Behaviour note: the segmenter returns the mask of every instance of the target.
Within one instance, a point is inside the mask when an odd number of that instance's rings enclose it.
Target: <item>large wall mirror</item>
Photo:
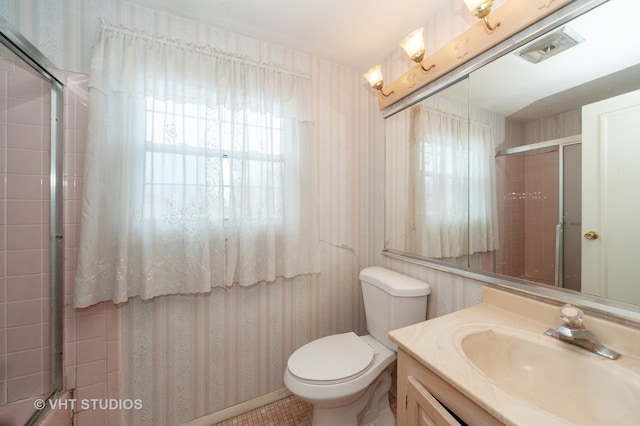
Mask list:
[[[640,12],[638,0],[609,0],[592,6],[560,24],[548,24],[548,32],[456,78],[447,87],[425,90],[426,97],[386,116],[385,250],[475,271],[514,278],[522,282],[570,290],[640,306],[640,105],[640,30],[636,22]]]

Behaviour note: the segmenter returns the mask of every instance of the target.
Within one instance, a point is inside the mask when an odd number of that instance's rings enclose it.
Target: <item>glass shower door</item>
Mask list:
[[[501,217],[500,248],[494,252],[495,264],[494,272],[543,284],[556,286],[580,291],[581,268],[581,144],[577,136],[552,141],[518,147],[503,151],[496,156],[498,210]]]
[[[61,85],[42,68],[26,52],[28,48],[15,50],[14,40],[20,45],[21,37],[7,29],[5,23],[1,22],[0,69],[0,424],[26,424],[36,411],[36,399],[45,400],[62,387],[62,271],[61,194],[61,147]]]
[[[562,243],[561,247],[562,253],[560,266],[561,272],[559,286],[565,288],[581,292],[581,247],[582,237],[581,233],[582,207],[581,187],[582,165],[581,143],[561,147],[561,165],[562,195],[561,199],[562,205]]]

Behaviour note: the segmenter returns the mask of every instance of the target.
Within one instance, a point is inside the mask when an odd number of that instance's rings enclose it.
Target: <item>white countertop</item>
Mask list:
[[[610,371],[620,369],[623,373],[627,370],[640,374],[640,330],[594,318],[585,317],[584,325],[598,335],[603,344],[621,353],[621,357],[614,361],[603,358],[584,349],[544,335],[545,331],[560,324],[559,307],[485,286],[481,304],[469,308],[390,332],[391,340],[425,366],[438,375],[505,424],[524,425],[564,425],[572,423],[539,408],[529,400],[508,393],[486,377],[465,355],[460,344],[465,334],[491,329],[525,334],[530,339],[544,345],[550,345],[550,350],[568,351],[559,353],[580,357],[587,362],[602,363]],[[580,418],[580,413],[573,413],[574,421],[586,424],[595,420],[590,417]],[[545,396],[536,394],[534,400]],[[561,397],[558,403],[564,405]]]

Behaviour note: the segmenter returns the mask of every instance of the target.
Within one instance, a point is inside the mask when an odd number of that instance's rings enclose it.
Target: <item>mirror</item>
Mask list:
[[[640,305],[640,269],[628,253],[637,253],[640,229],[634,230],[640,208],[633,194],[640,183],[637,164],[627,160],[640,158],[639,121],[640,105],[640,49],[632,48],[640,43],[640,31],[634,21],[640,12],[640,4],[633,0],[610,0],[552,29],[546,33],[459,78],[445,89],[429,89],[428,97],[386,118],[385,250],[480,272],[515,278],[526,282],[577,291],[633,304]],[[618,131],[600,140],[604,121],[616,124]],[[617,118],[621,109],[628,111],[626,121]]]

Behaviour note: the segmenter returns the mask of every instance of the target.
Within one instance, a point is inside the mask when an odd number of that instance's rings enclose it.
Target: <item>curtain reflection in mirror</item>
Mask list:
[[[486,253],[498,249],[498,239],[494,155],[496,143],[491,124],[487,119],[489,115],[478,111],[471,112],[472,120],[468,119],[470,112],[466,104],[460,103],[441,97],[434,97],[411,108],[409,128],[412,129],[410,136],[408,184],[406,198],[410,207],[405,217],[407,236],[404,241],[404,250],[426,257],[451,260],[475,253]]]

